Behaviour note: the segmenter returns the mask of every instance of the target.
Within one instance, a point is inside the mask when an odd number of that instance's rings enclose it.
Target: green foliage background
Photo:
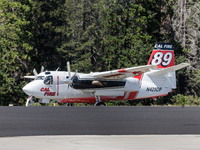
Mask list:
[[[161,0],[70,0],[2,0],[0,2],[0,88],[0,105],[7,105],[11,102],[15,102],[18,105],[24,105],[27,96],[23,93],[22,88],[28,81],[23,79],[23,75],[30,74],[34,68],[39,71],[42,64],[47,70],[55,70],[58,66],[62,70],[66,70],[66,62],[70,61],[73,72],[76,68],[79,72],[102,71],[142,65],[146,65],[149,58],[155,42],[163,41],[172,43],[176,48],[175,54],[176,60],[176,64],[186,61],[187,55],[180,45],[173,39],[173,31],[169,24],[165,24],[166,20],[170,20],[172,13],[173,2]],[[192,95],[194,89],[198,94],[199,78],[198,79],[199,70],[191,72],[186,69],[182,69],[177,74],[177,90],[165,97],[159,98],[155,101],[150,99],[131,101],[110,101],[107,105],[162,105],[177,104],[173,97],[177,94],[186,95]],[[199,95],[195,95],[194,99],[198,99]],[[192,80],[190,80],[190,76],[193,76]],[[189,79],[190,85],[187,84]]]

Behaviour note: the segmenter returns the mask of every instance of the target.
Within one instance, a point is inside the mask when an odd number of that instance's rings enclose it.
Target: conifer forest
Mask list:
[[[24,79],[24,75],[32,75],[34,67],[39,73],[42,65],[47,70],[55,70],[60,67],[59,71],[67,71],[66,61],[70,61],[71,67],[71,71],[77,70],[84,73],[96,72],[146,65],[156,42],[167,42],[173,44],[175,56],[175,65],[184,62],[190,63],[190,66],[176,72],[177,89],[167,95],[167,96],[154,99],[149,99],[122,101],[110,101],[106,105],[135,105],[196,105],[200,105],[200,0],[0,0],[0,106],[6,106],[10,103],[15,103],[21,107],[26,103],[27,95],[21,90],[24,85],[31,81],[30,79]]]

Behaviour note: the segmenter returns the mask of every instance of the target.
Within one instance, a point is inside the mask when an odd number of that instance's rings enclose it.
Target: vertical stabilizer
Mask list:
[[[153,69],[148,72],[144,72],[146,73],[142,74],[142,79],[140,74],[140,76],[135,76],[136,79],[137,77],[140,81],[140,89],[135,98],[136,99],[153,98],[158,97],[165,96],[174,89],[176,88],[176,78],[175,71],[180,69],[189,65],[188,63],[183,63],[175,66],[174,51],[173,47],[170,43],[156,43],[147,65],[154,65],[158,66],[157,69]]]
[[[172,91],[172,89],[176,88],[176,80],[175,71],[162,71],[164,70],[175,65],[174,58],[174,52],[173,45],[168,43],[161,42],[157,43],[156,43],[153,50],[147,65],[156,65],[158,69],[154,69],[149,72],[146,73],[145,72],[141,81],[141,86],[140,90],[137,95],[136,98],[137,99],[147,98],[151,97],[153,98],[167,95],[168,93]]]
[[[175,65],[174,58],[174,52],[173,45],[169,43],[159,42],[161,43],[156,43],[153,50],[147,65],[155,65],[159,66],[156,68],[165,68],[170,67]]]
[[[160,43],[156,43],[153,50],[149,60],[148,65],[157,65],[160,70],[160,71],[153,72],[156,76],[157,77],[153,77],[149,74],[154,74],[152,73],[148,74],[151,76],[149,76],[154,83],[154,84],[158,85],[162,85],[162,88],[169,89],[170,89],[169,92],[172,89],[176,88],[176,80],[175,71],[171,70],[173,71],[166,72],[170,69],[166,69],[173,66],[175,66],[174,51],[173,45],[169,43],[159,42]],[[162,71],[162,74],[159,72]],[[163,78],[162,79],[162,80],[159,79]],[[166,71],[164,71],[165,69]]]

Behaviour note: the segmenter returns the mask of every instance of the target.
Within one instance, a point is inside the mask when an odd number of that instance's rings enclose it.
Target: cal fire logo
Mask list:
[[[159,49],[173,49],[173,46],[169,44],[156,44],[154,48]]]
[[[42,87],[40,90],[41,92],[45,92],[44,95],[45,96],[55,96],[55,93],[57,92],[52,92],[48,89],[50,88],[46,88]]]
[[[173,45],[172,45],[168,43],[157,43],[154,47],[154,49],[151,55],[149,60],[148,65],[156,65],[158,69],[159,68],[163,68],[170,67],[175,65],[174,58],[174,54]]]

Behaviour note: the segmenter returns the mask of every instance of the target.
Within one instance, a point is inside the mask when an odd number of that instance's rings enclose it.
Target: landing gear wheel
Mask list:
[[[102,102],[96,102],[94,106],[106,106],[106,104]]]
[[[106,106],[106,104],[105,103],[101,101],[101,97],[99,96],[95,96],[96,102],[94,105],[95,106]]]
[[[29,100],[31,101],[26,102],[26,107],[33,106],[34,102],[35,101]]]
[[[73,104],[71,103],[66,103],[65,107],[66,106],[73,106]]]

